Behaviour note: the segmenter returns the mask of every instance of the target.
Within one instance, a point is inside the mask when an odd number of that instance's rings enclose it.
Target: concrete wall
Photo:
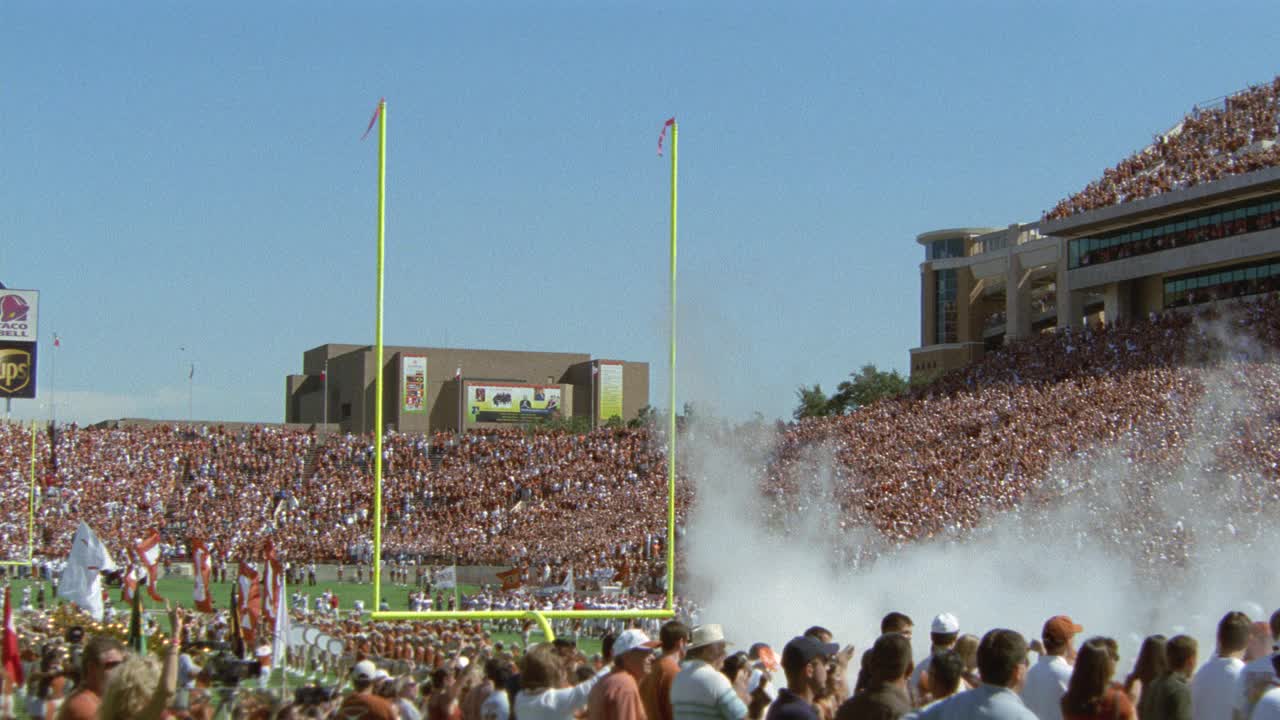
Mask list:
[[[419,433],[458,429],[460,388],[454,374],[460,367],[465,382],[504,382],[557,385],[561,387],[563,405],[570,413],[590,415],[591,390],[590,356],[582,353],[553,353],[395,346],[385,346],[384,351],[383,425],[405,432]],[[303,355],[304,375],[291,375],[286,381],[286,419],[298,422],[321,421],[324,387],[318,376],[328,364],[329,421],[339,423],[346,432],[369,432],[373,429],[375,366],[373,349],[367,346],[329,344],[308,350]],[[428,366],[424,402],[427,413],[401,413],[401,360],[404,355],[426,355]],[[648,363],[624,363],[624,411],[629,419],[649,402]],[[350,416],[343,417],[343,405],[350,405]]]

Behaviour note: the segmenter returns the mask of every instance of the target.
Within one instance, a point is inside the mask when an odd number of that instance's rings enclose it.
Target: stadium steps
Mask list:
[[[325,442],[327,436],[322,433],[316,433],[310,449],[307,454],[302,473],[303,480],[310,480],[314,475],[315,467],[319,453]]]

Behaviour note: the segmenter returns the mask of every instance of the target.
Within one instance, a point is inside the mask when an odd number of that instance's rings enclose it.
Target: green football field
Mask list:
[[[373,610],[373,589],[371,583],[331,582],[318,582],[313,586],[289,586],[286,591],[291,595],[298,590],[311,596],[310,606],[314,611],[315,603],[326,590],[337,594],[340,601],[340,611],[346,616],[357,599],[363,601],[366,615]],[[192,594],[193,583],[190,577],[169,577],[158,580],[158,592],[165,598],[188,608],[193,606]],[[409,594],[413,589],[407,586],[384,583],[382,587],[383,598],[388,602],[391,610],[409,610]],[[230,606],[232,583],[213,582],[211,586],[216,608],[224,609]],[[489,623],[490,631],[495,641],[500,641],[509,646],[519,645],[522,639],[518,633],[504,632]],[[127,617],[130,610],[128,603],[120,599],[120,588],[110,588],[110,598],[120,615]],[[578,645],[587,656],[601,652],[599,639],[583,637]],[[16,612],[21,600],[23,588],[33,583],[28,580],[17,580],[12,583],[12,601]],[[55,607],[59,601],[53,597],[50,584],[43,582],[46,594],[46,608]],[[459,588],[460,597],[479,592],[479,586],[463,584]],[[157,611],[160,605],[152,601],[144,592],[144,611]],[[529,642],[540,642],[543,638],[542,631],[535,629]],[[38,595],[33,587],[31,599],[34,606]],[[445,592],[447,598],[451,593]]]

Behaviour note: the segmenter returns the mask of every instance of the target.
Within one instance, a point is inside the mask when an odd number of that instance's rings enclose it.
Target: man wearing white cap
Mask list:
[[[639,688],[639,682],[644,678],[653,662],[654,650],[659,645],[639,629],[627,629],[618,636],[613,645],[613,671],[600,680],[591,691],[588,700],[588,720],[645,720],[646,716]]]
[[[684,665],[671,686],[671,700],[674,720],[742,720],[747,714],[747,707],[727,677],[718,670],[726,655],[727,644],[721,627],[718,623],[696,626],[692,631]]]
[[[960,626],[957,617],[951,613],[941,613],[933,619],[930,630],[931,648],[930,654],[914,668],[908,685],[913,707],[921,707],[931,702],[932,698],[929,692],[927,681],[928,669],[933,656],[954,648],[959,636]]]
[[[351,671],[351,679],[354,690],[344,698],[334,717],[341,720],[397,720],[400,714],[388,700],[373,694],[372,689],[380,670],[370,660],[363,660],[355,664]]]

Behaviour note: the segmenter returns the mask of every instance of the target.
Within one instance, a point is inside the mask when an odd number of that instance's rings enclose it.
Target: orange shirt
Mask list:
[[[589,694],[587,712],[588,720],[646,720],[646,714],[639,687],[630,673],[619,670],[615,670],[598,682]]]
[[[670,693],[672,682],[680,670],[678,659],[673,655],[665,655],[653,664],[649,673],[640,684],[640,694],[648,720],[673,720],[672,706],[670,700]]]

